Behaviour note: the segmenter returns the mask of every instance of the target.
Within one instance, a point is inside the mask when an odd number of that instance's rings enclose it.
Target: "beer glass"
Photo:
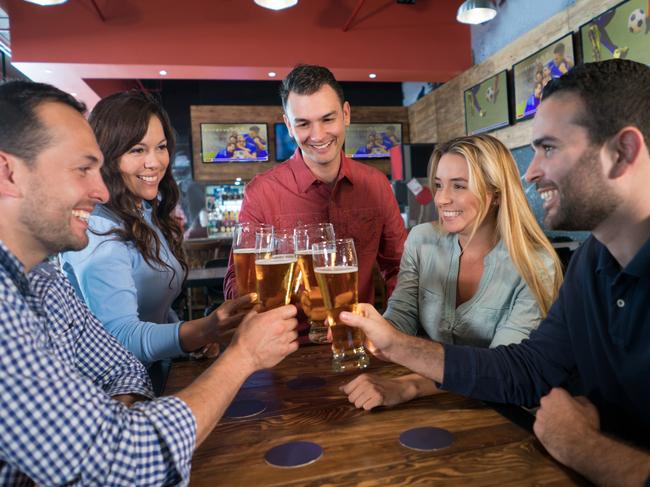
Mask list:
[[[330,223],[317,223],[298,226],[294,231],[296,240],[297,267],[296,271],[297,301],[307,317],[310,326],[309,335],[310,341],[314,343],[327,343],[327,326],[325,325],[326,313],[321,292],[314,273],[312,251],[313,244],[331,241],[335,240],[334,226]]]
[[[340,321],[339,316],[342,311],[354,312],[358,303],[358,262],[353,239],[339,239],[332,242],[317,243],[313,245],[313,261],[316,278],[323,297],[327,315],[326,321],[332,332],[333,370],[338,372],[348,370],[366,368],[370,362],[363,344],[366,337],[360,329],[347,326]]]
[[[290,303],[296,258],[293,230],[281,230],[275,231],[271,237],[258,231],[256,242],[256,255],[255,264],[256,286],[258,301],[264,311],[279,307]]]
[[[262,233],[268,241],[273,233],[273,226],[269,224],[263,224],[251,222],[245,222],[236,224],[234,229],[232,246],[235,277],[237,293],[240,296],[257,291],[256,290],[255,257],[256,253],[256,233]]]

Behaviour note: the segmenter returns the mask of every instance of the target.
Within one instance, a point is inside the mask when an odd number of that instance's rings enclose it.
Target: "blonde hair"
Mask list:
[[[487,135],[478,135],[457,138],[437,147],[431,157],[429,172],[429,182],[434,195],[436,190],[435,177],[440,159],[445,154],[449,153],[461,156],[467,161],[469,175],[468,188],[478,198],[479,210],[470,235],[470,241],[490,210],[488,199],[490,194],[498,196],[497,217],[497,237],[503,241],[516,268],[531,290],[544,316],[546,315],[557,295],[562,282],[562,268],[559,258],[534,217],[524,193],[517,167],[510,151],[497,138]],[[553,261],[554,276],[549,273],[543,257],[544,253]]]

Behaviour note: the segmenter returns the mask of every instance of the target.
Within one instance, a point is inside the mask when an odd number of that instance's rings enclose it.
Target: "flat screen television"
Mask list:
[[[297,147],[295,140],[291,137],[285,123],[274,123],[275,141],[275,157],[276,161],[281,162],[291,158]]]
[[[510,121],[509,114],[508,91],[506,71],[505,70],[471,87],[464,92],[464,96],[466,131],[467,135],[472,135],[490,131],[509,125]]]
[[[269,160],[268,149],[267,124],[263,123],[248,123],[244,124],[224,123],[201,123],[200,127],[201,133],[201,151],[202,163],[255,162]]]
[[[522,120],[533,117],[540,102],[543,87],[552,79],[560,77],[575,65],[575,59],[572,33],[570,33],[517,63],[513,66],[515,99],[515,120]]]
[[[402,127],[401,123],[351,123],[347,129],[344,149],[346,156],[356,159],[382,158],[386,158],[390,157],[390,149],[394,146],[402,144]]]
[[[624,58],[650,65],[650,25],[647,17],[649,8],[648,0],[627,0],[596,17],[580,27],[580,38],[583,62],[591,62],[616,58]]]

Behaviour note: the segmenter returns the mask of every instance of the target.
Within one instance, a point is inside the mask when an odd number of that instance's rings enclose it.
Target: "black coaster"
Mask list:
[[[265,460],[269,465],[281,468],[294,468],[304,466],[312,463],[316,461],[323,455],[323,451],[322,447],[312,442],[304,441],[294,441],[277,446],[268,450],[265,456]]]
[[[301,375],[287,382],[288,387],[293,390],[301,390],[316,389],[322,387],[326,384],[326,380],[321,377],[309,375]]]
[[[408,430],[400,434],[399,441],[402,446],[415,450],[422,451],[432,451],[449,447],[453,443],[454,437],[448,430],[432,427],[421,427]]]
[[[251,399],[246,400],[237,400],[233,401],[224,413],[224,417],[233,418],[244,418],[254,416],[263,412],[266,408],[266,404],[262,401]]]

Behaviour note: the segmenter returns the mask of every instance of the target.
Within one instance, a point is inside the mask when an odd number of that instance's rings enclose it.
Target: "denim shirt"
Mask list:
[[[179,333],[180,322],[171,305],[180,292],[183,280],[183,271],[178,261],[171,252],[169,246],[160,229],[153,225],[151,217],[152,207],[144,202],[144,220],[156,231],[161,242],[161,257],[173,267],[175,276],[170,269],[148,264],[132,242],[124,242],[117,239],[115,235],[96,235],[88,230],[89,245],[81,251],[63,253],[60,258],[62,267],[78,293],[86,302],[92,311],[102,322],[105,328],[139,359],[147,365],[160,360],[184,355],[180,342]],[[102,233],[121,225],[114,215],[102,205],[98,205],[90,218],[89,228]]]
[[[384,317],[400,330],[411,335],[426,333],[432,339],[443,343],[489,347],[519,342],[528,336],[538,325],[542,317],[540,309],[534,296],[514,265],[502,240],[484,257],[484,269],[476,294],[456,308],[456,293],[461,249],[458,240],[458,235],[442,233],[432,222],[413,227],[406,241],[396,288],[389,300]],[[554,275],[551,257],[545,260],[550,276]]]

